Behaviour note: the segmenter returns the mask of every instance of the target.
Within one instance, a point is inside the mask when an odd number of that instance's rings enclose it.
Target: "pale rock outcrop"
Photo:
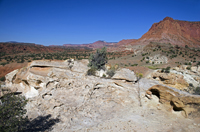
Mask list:
[[[16,75],[19,70],[17,70],[19,69],[15,70],[9,73],[5,76],[6,80],[6,85],[9,87],[13,86],[12,85],[13,80],[15,79]]]
[[[30,65],[30,67],[38,67],[36,66],[43,67],[52,67],[63,68],[67,68],[66,65],[69,65],[69,61],[68,60],[63,62],[61,61],[62,62],[58,61],[53,61],[49,60],[43,61],[44,60],[41,60],[37,61],[32,61]]]
[[[164,83],[164,84],[175,85],[179,85],[182,86],[178,89],[187,88],[189,85],[185,79],[184,81],[184,76],[182,75],[177,74],[173,73],[162,73],[158,71],[157,72],[153,72],[151,75],[152,78],[160,81]]]
[[[181,92],[172,88],[171,88],[164,86],[158,85],[152,86],[154,87],[149,88],[146,95],[149,97],[150,94],[154,94],[154,95],[158,96],[160,102],[163,104],[168,105],[166,106],[176,111],[183,111],[186,118],[187,116],[188,118],[188,114],[189,114],[193,116],[200,116],[200,111],[199,113],[200,107],[200,100],[199,96],[195,95],[191,95],[187,93]]]
[[[158,54],[154,55],[156,56],[150,56],[149,59],[145,59],[149,61],[149,63],[159,64],[163,63],[161,64],[168,63],[168,58],[165,56]]]
[[[189,84],[190,85],[194,85],[192,86],[197,87],[200,85],[200,79],[199,81],[200,76],[200,74],[197,70],[197,67],[191,67],[191,70],[188,70],[186,65],[182,65],[172,68],[174,70],[170,70],[170,73],[162,73],[161,70],[156,70],[152,73],[151,74],[148,78],[149,78],[160,81],[161,82],[164,84],[183,90],[184,89],[188,89]]]
[[[52,118],[59,118],[60,122],[54,125],[52,131],[56,132],[88,131],[118,131],[122,130],[127,131],[157,131],[161,129],[164,131],[168,131],[172,129],[171,125],[167,126],[165,125],[173,122],[173,127],[180,127],[180,125],[184,125],[190,131],[198,131],[200,127],[196,126],[189,127],[188,124],[194,123],[198,124],[199,114],[196,110],[199,107],[193,107],[193,104],[198,103],[200,96],[193,96],[187,94],[188,102],[184,102],[184,98],[180,98],[184,105],[178,105],[179,101],[179,97],[183,96],[181,91],[168,87],[163,87],[160,93],[161,100],[153,95],[151,96],[151,93],[157,95],[150,88],[155,85],[159,85],[159,82],[143,78],[138,83],[134,83],[137,79],[134,72],[127,69],[120,69],[116,72],[116,76],[112,79],[106,79],[94,76],[86,76],[88,60],[81,60],[83,61],[66,62],[62,62],[60,67],[58,62],[43,62],[41,67],[38,63],[34,62],[27,67],[19,70],[9,75],[7,81],[10,89],[17,88],[15,92],[20,92],[27,97],[29,101],[26,107],[28,117],[33,119],[39,116],[51,115]],[[168,107],[160,103],[163,100],[172,98],[172,97],[178,100],[171,99],[175,105],[175,106],[180,107],[185,111],[189,118],[192,117],[196,119],[195,121],[189,120],[185,120],[182,116],[175,114],[173,109],[171,112],[166,110]],[[146,92],[148,89],[151,100],[145,97]],[[170,96],[168,96],[167,91],[171,91]],[[142,103],[142,107],[139,106],[140,102]],[[193,117],[194,113],[198,116]],[[173,121],[177,121],[179,123],[174,123]],[[57,66],[53,66],[55,63]]]
[[[196,66],[192,66],[191,69],[192,72],[198,72],[197,69],[197,67]]]
[[[86,73],[88,70],[89,69],[87,65],[88,65],[89,61],[85,59],[84,60],[78,61],[74,61],[74,63],[71,69],[73,72],[79,72]]]
[[[114,76],[113,75],[112,79],[122,80],[124,80],[128,81],[133,82],[137,81],[137,78],[134,72],[128,69],[122,68],[123,69],[119,69],[118,72],[117,70]]]

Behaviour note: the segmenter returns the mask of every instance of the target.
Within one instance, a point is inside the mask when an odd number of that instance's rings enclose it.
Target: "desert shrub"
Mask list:
[[[165,73],[170,73],[170,67],[168,67],[165,69]]]
[[[3,132],[14,132],[23,130],[23,127],[27,120],[27,117],[24,117],[25,113],[26,113],[26,109],[24,108],[27,103],[27,101],[24,96],[15,95],[9,91],[1,97],[0,112],[0,131]]]
[[[189,83],[189,87],[193,87],[192,88],[195,86],[191,83]]]
[[[153,66],[148,66],[149,69],[155,70],[160,69]]]
[[[185,69],[190,70],[191,70],[191,67],[188,67]]]
[[[87,75],[94,75],[95,77],[96,71],[97,69],[93,67],[92,67],[87,71]]]
[[[90,59],[89,57],[89,62],[88,66],[91,67],[92,67],[98,70],[103,69],[104,69],[105,64],[106,64],[108,59],[107,56],[107,52],[106,47],[103,47],[100,51],[98,48],[95,54],[91,54]]]
[[[139,64],[133,64],[130,66],[137,66]]]
[[[106,76],[104,73],[103,75],[104,79]]]
[[[200,62],[199,62],[195,65],[199,66],[200,64]]]
[[[162,68],[161,72],[164,73],[170,73],[170,67],[166,67],[168,68]]]
[[[163,73],[165,70],[165,68],[162,68],[161,72]]]
[[[7,64],[8,63],[4,62],[0,64],[1,65],[5,66]]]
[[[194,94],[199,95],[200,95],[200,87],[196,87],[195,91],[194,89]]]
[[[142,56],[144,56],[148,54],[149,53],[143,53]]]
[[[113,69],[108,70],[106,73],[109,77],[113,77],[115,73],[115,69],[111,68]]]
[[[5,76],[3,77],[2,78],[1,76],[0,81],[5,81]]]
[[[136,73],[137,80],[140,80],[143,76],[143,74],[141,73]]]

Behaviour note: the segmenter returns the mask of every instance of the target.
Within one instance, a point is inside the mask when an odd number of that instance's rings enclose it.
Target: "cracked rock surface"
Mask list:
[[[168,99],[166,90],[172,90],[170,97],[173,96],[181,95],[181,97],[187,96],[187,98],[193,97],[192,95],[184,93],[178,90],[174,90],[178,95],[173,95],[174,89],[163,85],[156,81],[143,78],[139,82],[135,82],[136,80],[134,72],[124,69],[118,71],[119,74],[112,79],[108,79],[91,76],[87,76],[86,73],[88,69],[87,65],[88,61],[86,60],[82,60],[80,61],[68,61],[58,62],[50,61],[46,62],[34,61],[28,67],[13,71],[6,76],[6,85],[14,92],[20,92],[29,99],[29,101],[26,107],[28,117],[33,119],[39,116],[51,115],[53,118],[57,118],[61,121],[54,125],[51,131],[57,132],[84,131],[89,131],[93,132],[102,131],[112,132],[119,131],[129,132],[136,131],[142,132],[177,131],[179,132],[184,131],[189,131],[198,132],[200,129],[200,115],[185,117],[184,111],[178,109],[174,110],[172,105],[163,103],[158,95],[150,89],[157,89],[163,99]],[[195,96],[195,100],[200,100],[200,96]],[[159,91],[159,86],[162,87],[162,91]],[[140,101],[142,105],[140,108]],[[198,113],[198,106],[196,112]]]

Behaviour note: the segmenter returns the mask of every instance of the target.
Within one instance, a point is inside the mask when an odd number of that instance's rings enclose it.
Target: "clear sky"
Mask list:
[[[167,16],[171,17],[174,19],[192,21],[200,21],[200,0],[0,0],[0,42],[12,41],[25,42],[47,45],[77,44],[90,43],[100,40],[103,40],[109,42],[117,42],[123,39],[137,39],[147,32],[153,23],[161,21]]]

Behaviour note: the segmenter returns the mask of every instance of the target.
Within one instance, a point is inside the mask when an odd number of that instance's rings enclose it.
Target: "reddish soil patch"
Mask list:
[[[0,77],[2,77],[9,73],[10,72],[14,70],[19,69],[23,67],[26,67],[28,63],[12,63],[8,64],[4,66],[0,65],[0,69],[1,73],[0,71]]]

